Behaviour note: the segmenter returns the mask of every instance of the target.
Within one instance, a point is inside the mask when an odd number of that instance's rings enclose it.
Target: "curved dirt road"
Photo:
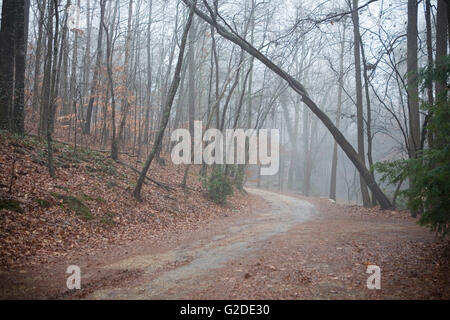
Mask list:
[[[269,203],[269,208],[258,212],[247,218],[240,219],[227,225],[221,232],[207,238],[184,244],[172,250],[157,254],[141,255],[125,259],[104,267],[105,269],[120,270],[140,270],[144,274],[139,279],[139,283],[121,288],[103,289],[96,291],[86,298],[93,299],[182,299],[187,297],[194,287],[205,286],[214,281],[214,270],[222,268],[228,263],[250,257],[254,257],[273,237],[287,232],[293,227],[317,216],[314,206],[305,201],[288,196],[263,190],[247,188],[247,191],[264,199]]]

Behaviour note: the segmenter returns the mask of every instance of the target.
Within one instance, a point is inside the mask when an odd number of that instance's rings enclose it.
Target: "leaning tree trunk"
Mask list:
[[[193,19],[194,9],[193,11],[194,5],[193,4],[190,12],[189,17],[183,32],[177,63],[174,75],[168,94],[162,116],[162,120],[160,123],[160,127],[155,141],[153,145],[152,150],[144,166],[136,184],[133,194],[135,198],[139,201],[141,201],[141,190],[148,170],[157,152],[160,148],[165,130],[170,116],[170,113],[177,90],[181,79],[180,74],[187,40],[187,36]]]
[[[219,34],[225,38],[231,41],[259,60],[283,79],[287,81],[290,87],[301,96],[303,101],[310,109],[321,121],[329,131],[342,149],[352,162],[360,174],[364,179],[383,209],[393,208],[391,202],[381,190],[360,158],[355,150],[340,131],[336,127],[330,119],[314,102],[309,96],[303,85],[274,63],[263,54],[244,39],[233,33],[228,31],[216,21],[211,18],[199,9],[195,7],[193,9],[198,16],[209,24],[215,27]],[[182,0],[187,6],[192,7],[192,2],[188,0]],[[208,7],[211,15],[212,9]]]

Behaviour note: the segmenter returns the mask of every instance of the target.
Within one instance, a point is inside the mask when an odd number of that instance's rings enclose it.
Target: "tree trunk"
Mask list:
[[[114,26],[116,22],[116,17],[118,9],[118,2],[116,2],[112,19],[110,31],[102,18],[101,23],[105,32],[106,40],[106,48],[107,52],[106,56],[107,64],[107,72],[111,98],[111,115],[112,117],[111,122],[112,130],[111,153],[111,158],[114,160],[118,160],[118,144],[116,136],[116,119],[115,115],[116,109],[116,105],[114,89],[113,73],[112,69],[113,57],[113,35],[112,26]]]
[[[417,13],[418,9],[417,0],[408,0],[408,14],[407,37],[407,79],[409,120],[409,154],[410,158],[415,158],[418,150],[420,150],[420,126],[419,103],[419,98],[417,74],[418,69],[417,46],[417,40],[418,36],[417,27]]]
[[[408,0],[408,13],[407,36],[407,83],[409,127],[409,158],[415,158],[420,148],[420,125],[419,102],[419,98],[417,74],[418,69],[417,44],[418,31],[417,30],[417,15],[418,7],[417,0]],[[414,218],[417,214],[417,211],[413,210],[412,209],[411,214]],[[410,185],[415,184],[414,179],[410,178]]]
[[[433,58],[432,33],[431,12],[431,5],[430,0],[426,0],[425,7],[426,5],[425,12],[426,28],[426,32],[427,38],[426,36],[427,57],[427,63],[429,68],[433,68]],[[431,106],[434,102],[433,91],[433,88],[432,83],[427,90],[428,102]]]
[[[124,86],[125,88],[125,94],[122,100],[121,105],[121,118],[119,126],[119,133],[118,137],[121,144],[125,143],[124,142],[123,134],[126,121],[130,106],[129,104],[128,97],[129,77],[128,70],[132,38],[131,29],[131,23],[133,8],[133,1],[131,0],[129,1],[128,16],[127,35],[126,39],[125,50],[125,55],[124,68],[123,68],[125,76]]]
[[[88,104],[87,111],[84,128],[84,133],[90,134],[90,130],[92,113],[94,101],[97,90],[101,65],[102,56],[103,56],[102,46],[103,30],[102,21],[104,21],[106,0],[101,0],[100,3],[101,11],[98,36],[97,43],[97,52],[96,63],[93,77],[91,85],[90,95]]]
[[[38,2],[39,16],[38,37],[36,46],[35,59],[34,75],[33,88],[32,95],[33,93],[32,102],[32,107],[34,112],[36,112],[38,108],[39,88],[39,79],[41,68],[41,60],[43,48],[43,28],[45,19],[45,15],[47,3],[47,0],[43,0],[42,4]]]
[[[14,48],[16,8],[16,0],[4,0],[2,6],[2,15],[0,35],[0,129],[12,129],[13,115],[14,77]]]
[[[306,197],[310,195],[310,173],[309,175],[311,165],[310,160],[311,159],[310,154],[309,146],[310,146],[310,116],[307,106],[304,106],[303,115],[303,154],[304,160],[303,165],[304,163],[303,178],[303,193]]]
[[[359,14],[357,9],[352,12],[352,16],[354,35],[354,48],[355,70],[356,96],[357,120],[357,127],[358,153],[362,163],[365,163],[364,131],[364,119],[363,108],[362,91],[361,68],[360,38],[359,23]],[[370,204],[370,197],[367,189],[367,185],[365,180],[360,174],[360,182],[362,199],[364,207],[368,207]],[[353,0],[352,8],[354,9],[358,8],[358,0]]]
[[[447,53],[448,29],[448,19],[447,15],[448,13],[447,3],[443,0],[438,0],[437,6],[436,25],[436,59],[435,59],[437,66],[441,65],[443,62],[442,60],[446,57]],[[436,81],[435,92],[436,100],[442,101],[447,99],[447,84],[446,80]]]
[[[194,137],[194,131],[195,109],[195,103],[196,99],[195,92],[195,78],[196,74],[195,69],[195,49],[194,45],[195,37],[195,20],[193,19],[192,25],[189,32],[188,42],[189,40],[188,49],[188,112],[189,130],[191,137]],[[182,185],[183,188],[186,188],[187,183],[187,179],[188,173],[190,169],[190,165],[188,164],[185,169]],[[194,150],[194,142],[192,138],[191,145],[191,150]],[[192,161],[193,159],[193,153],[192,155]]]
[[[76,99],[76,84],[77,76],[78,54],[78,40],[79,36],[77,31],[75,29],[74,31],[74,35],[75,33],[74,40],[72,58],[72,65],[70,78],[69,91],[69,105],[73,105],[73,103]],[[78,0],[78,7],[80,4],[80,0]],[[68,113],[71,113],[70,109]]]
[[[16,134],[23,135],[24,131],[25,105],[24,107],[25,83],[25,79],[26,49],[27,51],[26,39],[28,27],[28,20],[29,0],[17,0],[15,6],[16,4],[15,49],[15,76],[14,95],[13,118],[13,130]]]
[[[149,19],[147,27],[147,86],[147,103],[144,120],[144,131],[143,144],[147,144],[149,140],[149,133],[150,115],[152,99],[151,100],[152,92],[152,83],[153,79],[152,60],[151,36],[152,14],[153,3],[150,0],[149,7]]]
[[[344,75],[343,64],[345,45],[345,34],[346,28],[344,24],[343,29],[343,33],[341,43],[341,48],[339,61],[338,88],[337,106],[336,119],[336,127],[339,131],[340,127],[340,123],[342,103],[343,79]],[[336,141],[334,141],[333,148],[332,165],[331,172],[330,191],[329,198],[335,200],[336,200],[336,187],[337,179],[338,147]]]
[[[91,7],[91,3],[90,0],[87,0],[86,9],[87,32],[86,41],[83,63],[83,73],[82,84],[83,82],[82,91],[82,97],[88,97],[89,87],[88,85],[90,77],[91,59],[90,51],[91,49],[91,40],[92,20],[94,15],[90,13],[92,8],[93,9],[96,7]],[[83,114],[80,114],[80,120],[82,120],[84,116]],[[101,30],[101,25],[99,25],[99,26]],[[84,131],[84,124],[83,129]],[[80,102],[83,103],[83,101]]]
[[[430,0],[426,0],[425,5],[426,34],[427,60],[427,64],[430,69],[433,67],[433,57],[432,36],[431,13],[431,5]],[[426,116],[424,122],[422,131],[421,144],[420,146],[423,150],[426,137],[428,140],[428,145],[431,146],[433,145],[433,130],[428,130],[428,126],[430,123],[432,118],[432,114],[430,111]],[[434,105],[433,87],[433,83],[429,83],[427,90],[428,104],[430,105]]]
[[[364,45],[361,40],[360,44],[361,48],[361,53],[363,64],[364,87],[365,91],[366,102],[367,122],[366,120],[367,126],[367,157],[370,167],[373,167],[372,144],[373,139],[372,132],[372,121],[371,106],[369,90],[369,78],[367,70],[367,61],[365,55]],[[376,206],[376,199],[372,194],[371,202],[371,206]],[[373,171],[371,171],[372,176],[375,180],[375,177]]]
[[[446,65],[445,66],[446,61],[447,51],[449,30],[448,29],[448,7],[450,4],[448,4],[443,0],[438,0],[437,6],[436,29],[436,54],[435,63],[436,67],[445,71]],[[448,102],[448,92],[447,79],[441,76],[439,80],[436,81],[435,88],[435,95],[436,103],[443,107],[447,106]],[[442,139],[435,138],[434,145],[438,146],[443,143]]]
[[[68,84],[69,78],[68,74],[69,52],[68,39],[70,39],[70,34],[68,28],[68,20],[69,18],[68,9],[71,4],[71,0],[67,0],[63,25],[63,33],[62,35],[60,56],[59,65],[62,66],[62,73],[59,73],[57,82],[62,90],[61,96],[62,100],[62,106],[61,115],[66,115],[70,112],[69,93],[69,82]],[[62,81],[58,80],[62,77]]]
[[[55,172],[53,160],[53,144],[52,135],[54,122],[56,97],[56,81],[58,49],[58,39],[59,15],[57,5],[57,0],[50,0],[49,11],[49,17],[47,25],[48,40],[46,64],[44,77],[45,83],[42,100],[46,115],[46,119],[44,120],[46,123],[47,153],[47,157],[49,173],[51,177],[55,177]],[[53,15],[55,18],[55,26],[53,29]]]

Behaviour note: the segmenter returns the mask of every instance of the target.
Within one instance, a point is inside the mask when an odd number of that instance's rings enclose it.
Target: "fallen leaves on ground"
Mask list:
[[[259,251],[250,257],[229,263],[211,276],[219,280],[208,286],[194,289],[187,298],[196,299],[450,299],[450,240],[437,238],[425,228],[419,226],[407,211],[391,211],[332,203],[326,199],[292,195],[311,202],[320,213],[316,219],[294,226],[288,233],[276,236],[262,246]],[[366,273],[368,265],[378,265],[381,269],[381,290],[369,290],[366,285],[369,274]]]
[[[131,196],[138,174],[129,168],[115,162],[102,153],[84,149],[75,150],[72,146],[55,143],[55,155],[56,177],[50,178],[46,164],[45,143],[37,138],[27,137],[23,139],[14,137],[5,133],[0,136],[0,199],[13,200],[19,203],[21,212],[7,209],[0,209],[0,270],[19,269],[47,263],[64,257],[73,252],[81,252],[88,253],[104,246],[155,237],[170,233],[180,233],[185,230],[196,230],[215,217],[234,215],[247,205],[244,195],[237,193],[223,206],[213,203],[208,197],[196,174],[199,169],[195,165],[191,168],[186,191],[180,185],[183,179],[184,167],[174,165],[168,160],[165,166],[159,166],[155,161],[148,173],[148,177],[170,188],[165,188],[148,181],[144,185],[142,191],[143,202],[138,202]],[[122,155],[120,160],[131,166],[140,169],[135,157]]]

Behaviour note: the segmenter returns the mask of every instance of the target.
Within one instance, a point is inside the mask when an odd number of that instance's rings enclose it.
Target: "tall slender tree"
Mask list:
[[[361,69],[360,34],[359,21],[358,0],[353,0],[352,6],[352,16],[354,36],[354,49],[355,71],[356,99],[357,123],[357,137],[358,153],[361,161],[365,164],[365,154],[364,131],[364,114],[363,109],[362,88]],[[367,183],[362,175],[360,175],[360,188],[364,207],[370,206],[370,198],[367,187]]]
[[[345,43],[346,27],[344,22],[340,47],[339,62],[338,85],[337,107],[335,124],[336,122],[336,128],[340,130],[340,125],[342,105],[342,94],[344,83],[344,57]],[[332,165],[331,170],[330,193],[329,195],[330,199],[336,200],[336,191],[337,175],[338,153],[338,146],[336,141],[334,141],[333,146]]]
[[[417,78],[418,66],[418,59],[417,54],[418,46],[417,42],[418,40],[417,21],[418,7],[417,0],[408,0],[408,14],[407,37],[407,75],[408,99],[409,121],[409,154],[411,158],[415,157],[417,152],[420,148],[420,125],[419,102],[418,82]]]
[[[91,84],[90,94],[85,121],[84,132],[89,134],[91,125],[92,114],[95,97],[97,91],[100,73],[102,59],[103,57],[103,35],[104,29],[102,23],[104,21],[105,13],[106,0],[100,0],[100,18],[98,35],[97,42],[97,54],[94,72],[93,77]]]

